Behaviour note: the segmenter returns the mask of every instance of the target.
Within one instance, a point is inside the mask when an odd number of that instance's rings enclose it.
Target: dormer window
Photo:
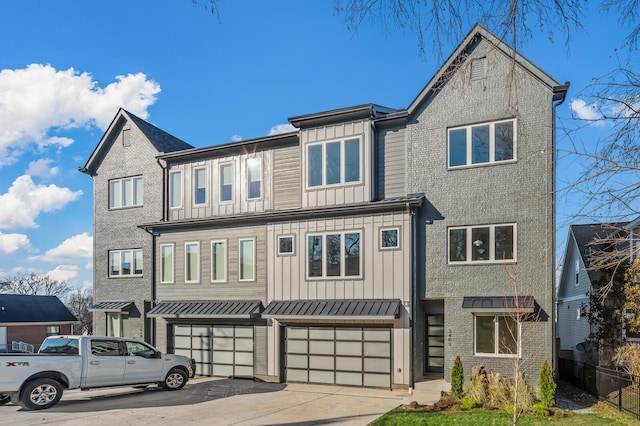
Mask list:
[[[311,144],[307,145],[307,187],[312,188],[345,184],[359,183],[361,180],[361,147],[360,138],[351,138],[347,139]]]

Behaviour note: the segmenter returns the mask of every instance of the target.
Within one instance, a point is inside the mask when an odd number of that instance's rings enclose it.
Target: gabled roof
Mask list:
[[[144,120],[125,110],[120,108],[84,166],[78,169],[82,172],[92,174],[97,162],[109,150],[109,143],[124,123],[128,121],[134,125],[140,130],[159,153],[165,153],[191,149],[195,148],[193,146],[158,128]]]
[[[518,65],[529,71],[534,76],[543,83],[552,89],[558,87],[564,90],[554,90],[554,101],[562,101],[568,87],[568,83],[562,86],[555,80],[500,39],[481,25],[477,23],[470,32],[417,96],[408,107],[408,111],[409,115],[413,114],[420,105],[436,93],[448,79],[450,72],[460,65],[465,60],[465,54],[469,52],[483,39],[507,56],[514,59]]]
[[[39,323],[46,324],[50,324],[73,323],[78,321],[77,319],[56,296],[25,295],[7,294],[0,294],[0,325],[15,325]]]

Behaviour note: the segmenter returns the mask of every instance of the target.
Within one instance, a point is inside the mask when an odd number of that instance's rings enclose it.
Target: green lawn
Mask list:
[[[512,416],[504,412],[475,409],[467,411],[440,412],[436,413],[430,412],[412,411],[399,407],[371,423],[372,426],[382,426],[391,425],[395,426],[408,425],[454,425],[458,426],[511,425]],[[530,416],[520,416],[517,424],[527,426],[548,425],[552,423],[564,426],[589,426],[612,425],[630,426],[640,424],[637,420],[630,416],[621,413],[605,404],[599,403],[594,408],[594,414],[579,414],[558,410],[556,415],[546,418]]]

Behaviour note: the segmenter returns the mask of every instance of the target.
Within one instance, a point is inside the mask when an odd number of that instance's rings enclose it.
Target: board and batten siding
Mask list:
[[[301,164],[301,153],[300,146],[299,145],[273,150],[273,209],[278,210],[301,208],[302,189]]]
[[[379,199],[398,197],[406,195],[406,157],[405,128],[398,128],[396,129],[383,129],[378,132],[377,137],[377,175],[377,195]]]
[[[168,169],[169,173],[173,171],[182,171],[182,206],[178,208],[169,208],[169,220],[183,220],[266,211],[272,209],[271,181],[272,177],[272,153],[268,150],[248,154],[220,157],[188,162],[171,164]],[[262,178],[261,197],[257,199],[247,199],[248,194],[247,183],[247,160],[251,158],[260,158],[262,162]],[[207,191],[205,204],[194,206],[193,201],[194,188],[193,184],[194,176],[194,170],[201,167],[205,167],[207,175]],[[224,164],[231,164],[233,168],[233,190],[232,201],[220,201],[220,167]]]
[[[156,262],[156,269],[157,277],[161,276],[160,246],[164,244],[174,244],[174,283],[161,283],[158,277],[156,295],[158,301],[203,300],[266,300],[266,234],[264,226],[252,226],[252,227],[232,228],[187,231],[161,234],[157,239]],[[255,238],[255,257],[256,269],[254,281],[239,281],[239,239]],[[227,240],[227,277],[226,282],[211,282],[211,240]],[[200,283],[185,283],[185,242],[200,242]]]
[[[371,201],[371,128],[369,119],[348,122],[301,130],[302,170],[302,181],[303,189],[302,208],[311,208]],[[354,137],[359,137],[361,141],[360,162],[360,174],[361,182],[354,184],[337,185],[309,188],[307,184],[308,173],[307,168],[307,145],[322,142],[329,142]]]

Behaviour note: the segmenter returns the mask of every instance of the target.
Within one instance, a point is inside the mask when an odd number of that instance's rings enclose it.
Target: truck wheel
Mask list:
[[[10,402],[11,399],[9,395],[0,394],[0,406],[4,405]]]
[[[22,407],[28,410],[38,410],[50,408],[57,404],[62,396],[63,390],[62,385],[56,380],[42,378],[44,379],[35,379],[27,383],[23,388],[20,394],[19,403]]]
[[[182,370],[183,369],[175,368],[169,371],[163,382],[161,386],[166,390],[178,390],[184,387],[188,379],[187,373]]]

